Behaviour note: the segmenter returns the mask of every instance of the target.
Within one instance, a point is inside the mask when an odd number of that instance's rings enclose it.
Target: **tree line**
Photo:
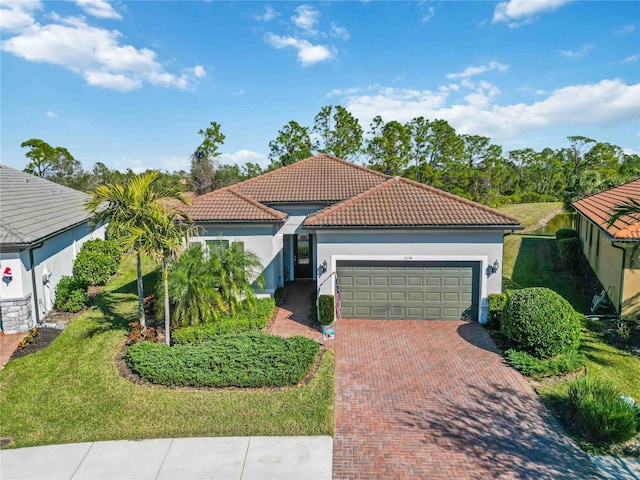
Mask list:
[[[248,162],[243,165],[220,165],[219,159],[225,138],[220,125],[214,121],[206,129],[198,130],[203,139],[190,156],[191,171],[159,172],[159,182],[168,187],[172,185],[201,194],[251,178],[267,171],[291,164],[318,153],[326,153],[360,164],[389,175],[398,175],[492,206],[510,203],[549,201],[563,201],[568,204],[583,196],[615,186],[640,177],[640,155],[626,153],[618,146],[582,136],[570,136],[566,147],[556,149],[546,148],[539,151],[529,148],[505,152],[488,137],[458,133],[446,120],[417,117],[406,123],[395,121],[385,122],[381,116],[375,116],[366,133],[356,118],[342,106],[323,106],[311,126],[304,126],[293,120],[284,125],[269,144],[269,164],[265,170],[255,163]],[[88,172],[64,147],[53,147],[38,139],[31,139],[21,145],[30,149],[26,154],[30,161],[25,171],[80,190],[89,191],[96,185],[108,183],[123,185],[136,174],[129,168],[125,173],[110,169],[99,162]]]

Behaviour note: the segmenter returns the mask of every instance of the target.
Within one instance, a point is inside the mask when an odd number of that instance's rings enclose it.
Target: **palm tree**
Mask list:
[[[165,323],[165,338],[167,345],[170,345],[170,326],[171,328],[169,297],[168,293],[169,287],[169,262],[178,258],[184,245],[197,230],[187,215],[176,210],[165,210],[161,208],[155,208],[153,225],[145,225],[145,229],[152,229],[146,232],[134,230],[132,237],[142,239],[142,248],[144,252],[161,263],[163,286],[163,307],[162,311]]]
[[[218,247],[211,252],[210,261],[210,269],[215,279],[215,283],[221,295],[226,308],[231,315],[235,315],[238,306],[243,300],[250,306],[255,304],[255,293],[251,281],[255,278],[254,283],[262,290],[264,286],[264,278],[261,273],[263,268],[258,257],[252,252],[244,250],[242,242],[233,243],[228,247]]]
[[[170,262],[168,266],[168,279],[167,288],[159,293],[159,298],[164,301],[159,302],[159,313],[163,314],[165,319],[170,318],[172,324],[184,326],[216,321],[226,309],[219,291],[216,287],[214,277],[200,244],[190,247],[181,254],[177,261]],[[168,304],[171,309],[170,315],[166,314]]]
[[[164,187],[159,184],[159,172],[151,171],[131,177],[124,186],[113,184],[98,185],[93,190],[86,207],[92,214],[89,225],[93,228],[99,224],[108,224],[109,234],[119,241],[124,252],[136,253],[137,269],[137,289],[139,305],[139,320],[142,327],[146,327],[144,308],[144,298],[141,259],[141,255],[145,250],[145,244],[149,243],[148,235],[153,235],[153,226],[157,219],[158,208],[162,208],[158,201],[163,197],[174,198],[187,204],[187,200],[177,186]]]
[[[636,200],[629,198],[629,200],[615,206],[612,210],[612,214],[607,224],[609,228],[619,219],[624,216],[628,216],[640,222],[640,202]],[[637,240],[630,253],[629,261],[632,269],[636,267],[636,261],[640,251],[640,240]]]

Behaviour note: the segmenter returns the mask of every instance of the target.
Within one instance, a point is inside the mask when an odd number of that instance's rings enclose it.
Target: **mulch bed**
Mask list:
[[[24,348],[15,350],[10,359],[16,359],[41,350],[49,346],[60,334],[62,330],[47,328],[38,328],[38,334],[33,341]]]

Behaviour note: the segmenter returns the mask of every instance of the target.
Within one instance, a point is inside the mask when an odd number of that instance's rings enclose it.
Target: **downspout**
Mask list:
[[[29,255],[31,272],[32,282],[33,298],[35,310],[35,316],[36,324],[40,323],[39,307],[37,291],[37,284],[36,280],[35,271],[33,252],[34,248],[39,248],[42,244],[29,248]]]
[[[622,265],[620,277],[620,288],[618,300],[618,310],[619,316],[622,316],[622,306],[623,300],[622,300],[624,288],[624,275],[626,260],[626,249],[617,245],[612,241],[611,246],[622,251]]]

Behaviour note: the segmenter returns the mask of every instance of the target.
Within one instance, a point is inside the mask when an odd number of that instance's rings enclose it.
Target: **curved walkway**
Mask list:
[[[329,480],[331,476],[332,452],[332,438],[325,436],[310,437],[230,437],[163,439],[132,441],[114,441],[57,445],[6,450],[0,450],[0,479],[5,480],[70,480],[97,479],[120,480],[186,480],[207,479],[242,480],[293,480],[306,479]]]
[[[391,321],[342,319],[336,326],[336,354],[334,459],[333,478],[384,479],[527,479],[602,478],[587,455],[572,442],[542,405],[534,391],[519,373],[505,365],[485,330],[478,324],[459,321]]]

